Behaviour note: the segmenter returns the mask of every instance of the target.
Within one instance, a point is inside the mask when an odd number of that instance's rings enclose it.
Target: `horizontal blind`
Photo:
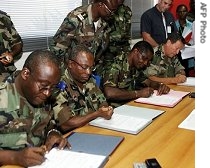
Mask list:
[[[57,0],[59,1],[51,0],[36,0],[32,1],[28,0],[1,0],[0,10],[6,12],[11,18],[14,24],[16,29],[22,38],[24,46],[24,51],[32,51],[38,49],[45,49],[49,48],[50,41],[54,35],[68,13],[77,7],[82,5],[82,0]]]

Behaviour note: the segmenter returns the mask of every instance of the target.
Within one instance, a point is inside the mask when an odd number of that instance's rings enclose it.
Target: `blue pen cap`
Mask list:
[[[58,87],[60,91],[64,91],[67,87],[67,85],[64,81],[60,81],[57,86],[57,89]]]
[[[101,77],[100,76],[96,74],[92,74],[92,77],[95,79],[96,83],[97,86],[100,87],[101,81]]]

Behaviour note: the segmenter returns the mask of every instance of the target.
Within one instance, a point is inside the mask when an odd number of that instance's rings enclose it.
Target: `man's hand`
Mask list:
[[[99,116],[104,118],[108,120],[112,118],[111,117],[113,113],[113,108],[111,106],[105,107],[104,106],[98,109]]]
[[[54,129],[52,130],[48,133],[48,135],[45,143],[46,147],[46,150],[49,151],[55,146],[59,148],[57,149],[64,149],[66,147],[70,149],[71,147],[71,146],[67,140],[67,139],[62,137],[62,134],[58,131]]]
[[[151,96],[154,92],[154,89],[150,87],[145,87],[147,88],[144,88],[140,90],[136,90],[136,95],[137,99],[138,97],[142,97],[146,98]]]
[[[176,78],[175,84],[176,83],[182,83],[186,81],[187,79],[187,77],[186,76],[181,74],[177,74],[175,78]]]
[[[170,90],[170,88],[166,85],[162,83],[161,82],[157,91],[157,95],[167,94]]]
[[[14,159],[18,166],[19,165],[26,167],[38,165],[42,164],[45,160],[45,157],[44,156],[46,151],[45,148],[41,147],[28,147],[20,151],[15,152]]]
[[[7,51],[1,55],[0,58],[0,62],[1,62],[5,65],[6,65],[12,62],[13,61],[13,57],[12,54]]]

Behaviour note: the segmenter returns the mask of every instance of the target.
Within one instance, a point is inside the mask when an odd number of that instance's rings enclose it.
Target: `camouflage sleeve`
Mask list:
[[[101,104],[107,103],[106,99],[103,93],[96,85],[96,83],[95,79],[91,78],[89,81],[89,83],[87,85],[88,91],[89,89],[88,93],[90,96],[93,104],[97,104],[96,103],[98,104],[93,106],[95,106],[94,109],[97,110]]]
[[[75,38],[75,32],[78,27],[80,23],[76,15],[73,12],[69,13],[62,23],[55,35],[54,34],[53,40],[51,44],[50,49],[52,51],[58,56],[66,56],[66,54],[71,51],[67,51],[70,50],[74,43],[76,44],[77,42]]]
[[[150,66],[146,68],[146,71],[145,69],[144,73],[147,77],[152,76],[158,76],[160,67],[156,65],[152,64],[150,64]]]
[[[103,86],[107,86],[118,87],[118,77],[120,73],[119,69],[117,67],[118,65],[114,63],[110,66],[112,67],[106,68],[103,79]]]
[[[54,113],[54,117],[55,119],[58,123],[58,125],[60,125],[67,121],[70,117],[74,116],[74,115],[71,111],[68,101],[67,96],[68,98],[68,93],[65,91],[61,92],[56,96],[56,103],[53,108]]]
[[[131,39],[131,21],[132,13],[129,7],[125,6],[121,6],[118,10],[117,14],[114,15],[114,22],[109,23],[111,24],[112,32],[110,34],[110,40],[111,42],[120,41],[126,41]]]
[[[175,68],[174,66],[175,70],[175,75],[178,74],[180,74],[180,70],[184,70],[185,69],[182,65],[178,58],[179,57],[175,57],[174,63],[176,64],[174,64]]]
[[[19,34],[15,28],[15,27],[10,17],[9,16],[5,16],[5,21],[4,19],[5,28],[8,30],[5,32],[8,39],[6,40],[9,41],[11,47],[20,43],[22,43],[22,40]]]

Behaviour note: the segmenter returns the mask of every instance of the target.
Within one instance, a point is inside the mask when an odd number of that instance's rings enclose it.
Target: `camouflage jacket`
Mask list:
[[[12,51],[12,47],[17,44],[22,43],[22,40],[20,36],[16,30],[12,21],[11,22],[11,18],[5,13],[6,12],[0,11],[0,56],[3,53],[7,51],[11,52]],[[0,67],[0,73],[5,72],[12,72],[16,70],[15,65],[14,67],[14,62],[13,62],[5,67]],[[4,66],[2,63],[0,66]]]
[[[107,26],[107,24],[104,20],[100,19],[98,21],[97,29],[95,29],[94,24],[92,17],[92,13],[91,9],[92,5],[90,4],[91,5],[82,6],[77,8],[68,14],[67,16],[54,36],[50,48],[51,52],[52,50],[63,62],[63,60],[70,52],[72,47],[73,47],[78,44],[83,44],[85,45],[91,50],[95,57],[96,61],[100,58],[102,52],[107,46],[109,40],[108,39],[108,34],[109,30]]]
[[[130,49],[130,44],[129,40],[131,40],[131,21],[132,13],[131,9],[123,4],[119,6],[118,9],[110,20],[108,21],[110,29],[111,29],[110,34],[110,42],[108,46],[108,50],[112,53],[115,53],[116,55],[120,54],[120,51],[129,51]]]
[[[106,103],[106,100],[103,93],[101,91],[95,84],[95,80],[91,77],[88,82],[84,84],[84,87],[82,91],[77,85],[76,85],[68,71],[69,70],[65,70],[64,77],[63,75],[62,79],[66,84],[67,86],[65,90],[59,93],[56,97],[56,103],[54,107],[53,107],[55,114],[55,118],[59,125],[67,121],[70,117],[77,116],[83,116],[90,112],[93,112],[97,110],[102,103]]]
[[[45,142],[46,132],[50,130],[54,126],[52,121],[52,117],[53,113],[51,110],[49,105],[45,105],[39,108],[35,108],[29,104],[29,102],[17,92],[14,82],[14,78],[10,76],[5,83],[1,82],[0,85],[0,149],[18,149],[23,148],[29,145],[29,144],[35,146],[39,146]]]
[[[174,77],[181,72],[180,71],[180,70],[184,70],[184,68],[181,64],[177,56],[171,58],[164,55],[164,53],[162,51],[162,45],[159,46],[154,48],[154,52],[155,52],[153,59],[149,67],[144,72],[146,76],[150,76],[167,77]]]
[[[144,81],[148,78],[144,75],[143,70],[138,70],[134,68],[129,66],[128,59],[127,60],[128,51],[126,54],[125,52],[120,55],[114,58],[114,60],[110,67],[105,67],[105,73],[103,79],[103,86],[107,86],[114,87],[121,89],[130,90],[135,90],[140,89],[145,86]],[[127,102],[122,102],[119,104],[117,104],[115,105],[114,102],[108,102],[110,103],[114,106],[117,106],[125,103]]]

